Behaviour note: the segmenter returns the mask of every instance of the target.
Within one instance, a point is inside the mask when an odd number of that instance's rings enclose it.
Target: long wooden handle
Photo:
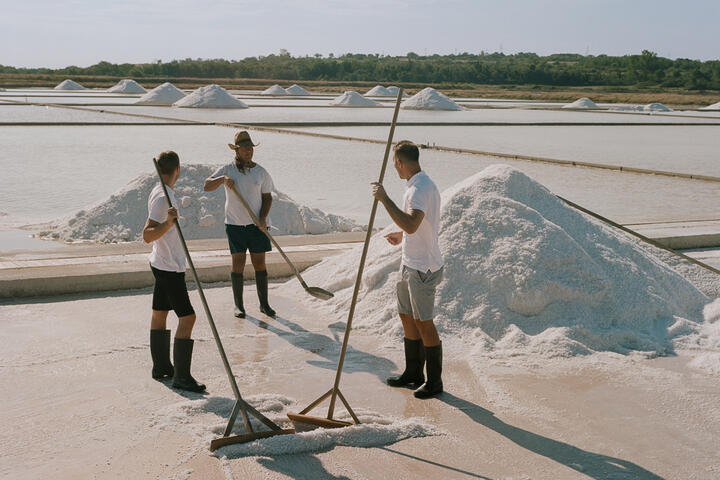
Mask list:
[[[350,333],[359,290],[362,281],[362,277],[367,254],[371,237],[378,204],[377,198],[374,198],[373,205],[367,229],[366,237],[360,261],[348,317],[346,325],[343,343],[337,368],[335,381],[330,402],[328,413],[328,418],[332,418],[334,412],[334,408],[338,392],[339,385]],[[399,88],[396,103],[387,142],[382,165],[379,176],[378,183],[382,183],[388,161],[400,106],[402,99],[403,89]]]

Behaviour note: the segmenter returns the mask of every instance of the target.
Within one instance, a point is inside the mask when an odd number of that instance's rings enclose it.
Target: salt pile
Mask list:
[[[69,79],[67,79],[62,82],[53,88],[56,90],[83,90],[87,88]]]
[[[643,111],[648,111],[653,112],[657,111],[664,112],[668,112],[672,111],[672,109],[660,103],[651,103],[642,107]]]
[[[288,95],[288,92],[279,85],[276,84],[261,92],[262,95]]]
[[[196,108],[249,108],[246,104],[233,96],[223,88],[218,85],[214,84],[199,88],[190,94],[174,103],[173,106],[179,107]]]
[[[401,108],[405,109],[424,110],[449,110],[456,111],[463,110],[463,108],[443,94],[430,87],[427,87],[412,97],[402,103]]]
[[[310,92],[309,92],[302,87],[296,84],[295,84],[285,90],[288,95],[310,95]]]
[[[700,110],[720,110],[720,102],[717,102],[717,103],[700,108]]]
[[[330,105],[349,107],[373,107],[380,106],[380,104],[370,99],[364,97],[358,93],[354,91],[346,91],[344,94],[337,97],[330,102]]]
[[[399,87],[395,86],[389,86],[388,85],[387,90],[390,96],[395,97],[397,97],[398,91],[399,91]],[[408,97],[408,96],[404,91],[403,94],[403,98]]]
[[[39,234],[44,237],[70,241],[87,240],[109,243],[139,240],[147,215],[147,197],[158,181],[156,173],[148,173],[137,178],[107,199],[87,209],[77,212],[74,216],[57,221],[50,225],[49,229]],[[220,238],[225,237],[224,222],[224,210],[225,196],[222,188],[214,192],[203,192],[204,180],[216,170],[217,165],[184,165],[174,192],[180,206],[181,217],[180,224],[187,239]],[[273,201],[269,222],[274,228],[270,232],[275,235],[288,234],[316,234],[343,231],[362,230],[357,224],[348,218],[325,213],[320,210],[298,204],[282,192],[273,192]]]
[[[517,170],[503,165],[493,165],[443,192],[440,244],[445,261],[444,279],[437,289],[435,322],[441,334],[468,342],[471,355],[565,357],[608,351],[624,354],[637,351],[650,355],[664,354],[672,350],[674,341],[698,331],[701,326],[703,307],[709,300],[680,274],[638,245],[637,240],[589,218],[567,206],[544,187]],[[392,225],[372,238],[354,324],[358,328],[389,338],[403,336],[395,305],[395,285],[399,278],[400,248],[389,245],[382,235],[397,228]],[[329,308],[328,317],[343,315],[348,310],[361,250],[357,249],[325,260],[302,274],[307,282],[335,292],[335,297],[326,303],[307,299],[316,308]],[[291,291],[299,287],[289,283],[281,287]]]
[[[125,79],[120,81],[114,86],[107,90],[108,92],[119,93],[145,93],[148,91],[135,81],[131,79]]]
[[[392,96],[392,94],[386,88],[381,85],[377,85],[364,94],[364,96]]]
[[[586,97],[583,97],[573,102],[565,105],[561,108],[568,109],[595,109],[599,108],[595,102]]]
[[[318,429],[290,435],[280,435],[243,444],[228,445],[217,450],[213,455],[230,458],[286,455],[310,452],[317,453],[330,450],[337,446],[364,447],[373,447],[387,445],[406,439],[447,434],[419,418],[402,419],[383,416],[364,409],[355,410],[361,424],[339,429]],[[195,440],[196,448],[207,450],[211,440],[222,436],[234,404],[234,399],[219,397],[209,397],[186,401],[164,407],[151,415],[151,423],[153,427],[174,432],[182,431]],[[284,428],[293,428],[285,415],[290,411],[297,411],[296,401],[280,395],[261,394],[244,397],[246,401],[268,418]],[[254,417],[250,417],[253,430],[260,431],[267,430]],[[232,434],[237,435],[245,433],[243,422],[237,421]],[[315,478],[308,472],[304,472],[300,465],[296,473],[299,478]],[[351,420],[348,415],[340,414],[335,418]]]
[[[180,99],[185,97],[185,93],[180,90],[170,83],[166,82],[153,89],[141,97],[135,102],[136,104],[151,105],[171,105]]]

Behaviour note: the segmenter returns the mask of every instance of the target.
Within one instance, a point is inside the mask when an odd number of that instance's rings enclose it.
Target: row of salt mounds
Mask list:
[[[53,223],[47,231],[41,232],[40,236],[68,241],[89,240],[103,242],[119,242],[139,240],[147,217],[147,201],[149,193],[158,182],[156,173],[141,175],[107,199],[72,216]],[[225,195],[222,189],[209,193],[203,191],[204,180],[216,170],[216,165],[182,165],[181,175],[175,187],[176,200],[180,204],[181,224],[185,237],[189,239],[212,238],[221,238],[225,237],[224,220]],[[325,213],[320,210],[298,204],[289,197],[279,192],[273,192],[273,201],[270,214],[271,233],[275,235],[286,234],[318,234],[339,231],[362,230],[357,224],[348,218]]]
[[[185,97],[185,93],[170,83],[166,82],[153,89],[138,99],[135,103],[145,105],[171,105],[180,99]]]
[[[443,192],[440,231],[440,245],[445,261],[444,278],[437,290],[435,322],[441,334],[468,340],[472,354],[500,356],[535,355],[546,357],[565,357],[588,354],[597,351],[667,353],[673,346],[672,340],[697,329],[708,298],[669,266],[637,245],[633,239],[570,208],[544,187],[519,171],[505,165],[493,165]],[[388,337],[403,335],[396,309],[396,283],[399,279],[400,248],[389,245],[382,235],[398,228],[392,225],[372,237],[356,314],[354,326]],[[346,253],[329,258],[304,272],[305,281],[335,291],[335,298],[323,303],[305,299],[320,309],[325,304],[335,315],[348,310],[361,252],[359,247]],[[296,284],[287,283],[281,289],[296,290]]]
[[[381,106],[379,103],[372,100],[364,97],[358,93],[354,91],[346,91],[344,94],[337,97],[330,102],[330,106],[331,105],[346,107],[374,107]]]
[[[174,103],[173,106],[191,108],[249,108],[246,104],[233,96],[223,88],[215,84],[199,88],[185,97]]]
[[[586,97],[582,97],[571,103],[565,105],[561,108],[568,109],[599,109],[598,105],[590,99]]]
[[[717,102],[717,103],[700,108],[700,110],[720,110],[720,102]]]
[[[452,100],[443,94],[430,87],[427,87],[402,103],[401,108],[405,109],[422,110],[444,110],[457,111],[464,109]]]
[[[276,84],[272,86],[260,93],[263,95],[288,95],[288,92],[279,85],[277,84]]]
[[[135,81],[131,79],[123,79],[114,86],[108,89],[107,92],[118,93],[145,93],[148,91]]]
[[[296,84],[293,84],[292,86],[286,89],[286,93],[289,95],[297,95],[295,96],[304,95],[311,95],[310,92],[309,92],[302,87]]]
[[[85,90],[85,87],[70,79],[66,79],[53,88],[56,90]]]

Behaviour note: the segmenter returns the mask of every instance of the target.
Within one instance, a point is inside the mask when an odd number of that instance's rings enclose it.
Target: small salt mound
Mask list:
[[[628,112],[637,111],[643,111],[644,107],[642,106],[630,105],[622,105],[610,108],[611,111],[630,111]]]
[[[442,196],[440,247],[445,260],[444,279],[437,289],[435,322],[442,335],[463,339],[471,343],[469,351],[478,355],[564,357],[607,351],[622,353],[636,351],[663,354],[673,349],[673,339],[698,329],[707,298],[677,272],[638,245],[636,239],[614,230],[570,208],[544,187],[517,170],[503,165],[493,165],[445,191]],[[392,225],[372,238],[353,326],[387,337],[403,335],[395,306],[396,283],[399,279],[400,248],[389,245],[382,236],[389,231],[399,230]],[[329,308],[331,317],[348,311],[361,251],[357,249],[328,259],[303,273],[306,282],[335,292],[335,297],[325,303],[303,299],[318,308]],[[293,290],[298,286],[288,283],[281,288]],[[674,328],[679,321],[685,327]]]
[[[83,90],[87,88],[69,79],[66,79],[55,87],[53,88],[56,90]]]
[[[337,97],[330,102],[330,105],[349,107],[373,107],[380,106],[380,104],[370,99],[364,97],[358,93],[354,91],[346,91],[344,94]]]
[[[364,96],[394,96],[386,88],[381,85],[377,85],[364,94]]]
[[[717,102],[717,103],[700,108],[700,110],[720,110],[720,102]]]
[[[279,85],[276,84],[261,92],[262,95],[288,95],[288,92]]]
[[[443,94],[430,87],[427,87],[412,97],[402,103],[401,108],[405,109],[424,110],[447,110],[456,111],[463,110],[463,108]]]
[[[672,111],[672,109],[660,103],[651,103],[642,107],[643,111],[648,111],[653,112],[657,111],[664,112],[668,112]]]
[[[141,97],[135,102],[136,104],[151,105],[171,105],[180,99],[185,97],[185,93],[180,90],[170,83],[166,82],[153,89]]]
[[[561,108],[568,109],[595,109],[599,108],[595,102],[586,97],[583,97],[573,102],[565,105]]]
[[[108,92],[119,93],[145,93],[148,91],[135,81],[131,79],[125,79],[120,81],[114,86],[107,90]]]
[[[153,173],[140,176],[125,187],[100,203],[78,212],[74,216],[54,222],[47,231],[41,232],[41,236],[69,241],[86,240],[109,243],[139,240],[147,215],[147,199],[150,192],[158,182],[157,175]],[[183,165],[175,191],[176,200],[180,203],[181,224],[185,237],[189,239],[212,238],[221,238],[225,237],[224,222],[224,210],[225,196],[222,188],[215,192],[208,193],[203,191],[204,180],[216,170],[216,165]],[[269,223],[274,227],[271,231],[272,235],[291,234],[317,234],[341,231],[362,230],[357,224],[348,218],[326,213],[297,203],[281,192],[274,192]]]
[[[396,98],[399,90],[399,87],[395,86],[388,86],[387,89],[389,95]],[[402,97],[405,98],[409,96],[407,93],[403,92],[403,93]]]
[[[285,90],[288,95],[310,95],[310,92],[309,92],[302,87],[296,84],[295,84]]]
[[[199,88],[185,97],[174,103],[173,106],[191,108],[249,108],[246,104],[233,96],[223,88],[218,85],[214,84]]]

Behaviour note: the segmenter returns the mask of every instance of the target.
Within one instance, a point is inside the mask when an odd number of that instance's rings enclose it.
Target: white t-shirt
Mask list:
[[[261,166],[257,164],[253,167],[245,169],[245,173],[241,173],[234,162],[221,167],[212,174],[212,179],[227,175],[234,180],[236,189],[250,207],[254,214],[259,217],[262,204],[261,194],[267,194],[272,192],[274,185],[270,174]],[[226,197],[225,208],[225,223],[232,225],[249,225],[254,223],[247,211],[235,194],[224,184]]]
[[[421,170],[408,180],[403,200],[404,204],[404,213],[411,209],[424,211],[424,218],[415,233],[411,234],[403,232],[402,251],[402,265],[423,272],[439,270],[444,264],[438,241],[440,217],[440,195],[435,183]]]
[[[153,242],[153,246],[152,251],[149,256],[149,262],[154,268],[165,271],[174,272],[185,272],[186,268],[186,259],[180,238],[178,232],[177,226],[173,225],[163,236]],[[154,187],[149,196],[148,201],[148,216],[151,220],[161,223],[166,221],[167,217],[168,204],[163,191],[162,186],[159,184]],[[173,189],[166,187],[173,206],[178,208],[175,198]]]

